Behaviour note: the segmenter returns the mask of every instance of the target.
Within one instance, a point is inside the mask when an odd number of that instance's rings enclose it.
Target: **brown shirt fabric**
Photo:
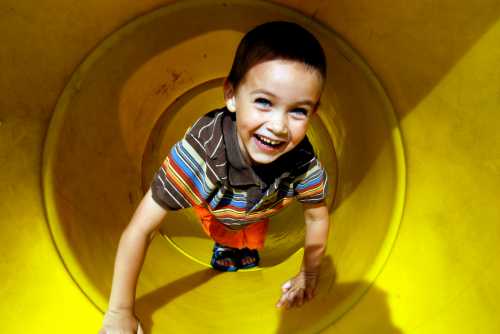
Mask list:
[[[269,164],[253,166],[246,163],[239,147],[236,130],[236,115],[223,108],[209,112],[198,120],[186,133],[183,139],[174,145],[152,181],[151,187],[154,201],[170,211],[195,206],[203,206],[209,209],[220,222],[233,229],[237,229],[275,214],[289,204],[295,198],[303,203],[318,203],[325,200],[327,192],[327,174],[316,157],[307,137],[292,150]]]

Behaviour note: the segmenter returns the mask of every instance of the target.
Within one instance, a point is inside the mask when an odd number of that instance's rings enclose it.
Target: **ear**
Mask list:
[[[235,91],[232,84],[226,79],[224,82],[224,97],[227,109],[231,112],[235,112],[236,110],[236,104]]]

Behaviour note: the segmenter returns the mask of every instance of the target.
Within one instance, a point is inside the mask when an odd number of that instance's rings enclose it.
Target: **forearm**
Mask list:
[[[314,297],[314,293],[318,280],[320,267],[327,245],[329,225],[329,220],[328,209],[323,202],[318,204],[304,204],[304,215],[306,227],[304,254],[300,272],[293,278],[285,283],[282,287],[282,295],[277,305],[278,308],[283,307],[287,308],[302,305],[304,301],[310,300]]]
[[[320,206],[312,209],[305,213],[306,234],[305,237],[304,254],[301,269],[303,271],[311,273],[315,273],[319,271],[322,259],[325,253],[328,239],[329,221],[328,211],[326,206]]]
[[[129,224],[122,234],[119,243],[115,262],[111,294],[109,304],[109,310],[128,310],[133,311],[134,305],[136,288],[138,279],[149,243],[152,236],[159,226],[166,214],[166,210],[159,206],[153,199],[149,190],[139,205],[132,218]]]
[[[137,233],[132,228],[128,227],[123,233],[120,240],[117,252],[114,269],[112,288],[109,304],[109,310],[129,310],[133,312],[135,299],[135,295],[137,283],[148,245],[148,235],[141,233]]]

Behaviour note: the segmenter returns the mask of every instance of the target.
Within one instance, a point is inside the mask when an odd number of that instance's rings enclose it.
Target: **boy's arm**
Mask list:
[[[304,301],[308,301],[314,297],[314,291],[318,280],[321,262],[326,249],[328,237],[329,225],[329,220],[328,209],[325,202],[315,204],[303,204],[306,229],[304,254],[299,274],[285,283],[282,287],[282,295],[277,305],[278,308],[283,307],[287,308],[302,305]]]
[[[151,193],[151,189],[149,189],[137,208],[130,222],[122,234],[119,244],[115,261],[111,295],[109,302],[109,307],[104,319],[103,327],[100,333],[110,332],[115,329],[122,328],[129,328],[132,326],[137,329],[137,322],[134,315],[134,308],[136,287],[139,275],[145,256],[148,245],[154,233],[166,215],[166,210],[156,203],[153,199]]]
[[[325,203],[324,202],[317,204],[303,204],[305,222],[306,226],[305,241],[303,261],[302,263],[301,270],[307,273],[319,273],[322,258],[326,250],[329,227],[329,220],[328,209]]]

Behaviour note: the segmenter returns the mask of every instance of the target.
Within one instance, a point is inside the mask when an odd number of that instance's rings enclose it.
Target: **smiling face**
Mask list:
[[[260,63],[249,69],[244,78],[235,91],[227,82],[225,86],[225,94],[226,104],[229,110],[237,113],[236,122],[237,132],[240,149],[244,157],[249,164],[267,164],[272,162],[282,155],[290,151],[300,143],[305,136],[311,115],[315,111],[321,94],[323,81],[321,75],[317,70],[309,68],[304,64],[296,61],[276,59]]]

